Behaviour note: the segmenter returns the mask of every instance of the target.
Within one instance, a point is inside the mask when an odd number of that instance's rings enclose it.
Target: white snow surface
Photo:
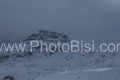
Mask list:
[[[36,51],[33,55],[29,56],[30,55],[20,58],[22,57],[11,57],[7,59],[0,62],[0,80],[4,79],[2,78],[8,75],[13,76],[14,76],[15,80],[120,80],[120,54],[117,52],[108,52],[104,53],[100,52],[92,53],[82,52],[73,53],[75,52],[58,52],[51,55],[45,55],[45,53],[40,53]],[[117,40],[95,40],[96,48],[100,48],[99,47],[98,45],[103,42],[105,43],[109,43],[111,42],[116,43],[120,41],[119,39]],[[90,42],[90,40],[86,40],[85,42]]]

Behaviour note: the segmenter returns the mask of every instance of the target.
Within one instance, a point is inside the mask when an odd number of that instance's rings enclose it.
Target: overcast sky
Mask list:
[[[0,0],[0,42],[12,43],[13,42],[19,42],[23,41],[26,37],[35,32],[37,32],[41,29],[54,31],[59,32],[66,34],[71,38],[82,38],[80,39],[89,38],[101,38],[114,37],[119,38],[120,36],[120,0]]]

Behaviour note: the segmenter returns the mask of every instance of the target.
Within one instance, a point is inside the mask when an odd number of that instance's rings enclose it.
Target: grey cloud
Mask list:
[[[99,38],[114,37],[119,38],[120,22],[120,8],[119,10],[120,4],[119,6],[120,2],[116,0],[103,0],[99,1],[95,0],[51,0],[18,0],[7,0],[9,1],[4,0],[0,0],[0,35],[1,39],[0,42],[7,42],[5,43],[12,42],[20,42],[29,35],[33,33],[33,32],[37,32],[41,29],[55,31],[63,33],[68,35],[69,37],[74,38],[90,38],[94,39],[95,38]]]

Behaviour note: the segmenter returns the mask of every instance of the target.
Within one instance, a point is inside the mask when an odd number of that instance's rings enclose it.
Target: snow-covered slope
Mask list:
[[[70,52],[57,52],[53,54],[50,55],[42,52],[43,53],[41,53],[37,51],[33,53],[29,53],[29,54],[24,52],[19,55],[17,55],[13,54],[6,58],[0,58],[1,59],[0,64],[0,80],[7,76],[7,75],[14,76],[15,80],[120,80],[120,54],[116,52],[109,53],[109,52],[104,53],[100,52],[93,52],[95,53],[89,52],[90,53],[84,52],[76,52],[78,53]],[[42,36],[46,38],[42,39],[49,43],[49,40],[48,42],[49,36],[47,39],[45,35],[44,36]],[[29,36],[28,38],[24,40],[26,43],[27,45],[30,38]],[[96,47],[98,47],[97,44],[98,44],[103,41],[101,40],[102,41],[97,40],[96,42]],[[39,35],[33,39],[38,40],[37,38],[41,35],[36,34]],[[67,36],[64,40],[66,41],[68,40]],[[52,42],[54,42],[53,38],[51,38]],[[61,36],[60,35],[59,39],[60,41],[61,37]],[[116,42],[116,40],[113,41]],[[67,42],[68,44],[70,43],[68,42]],[[56,40],[58,40],[57,38]],[[63,36],[62,38],[63,39]],[[107,41],[108,43],[108,40]]]

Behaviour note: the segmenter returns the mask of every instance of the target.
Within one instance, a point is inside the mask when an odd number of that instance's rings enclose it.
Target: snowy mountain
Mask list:
[[[63,42],[67,41],[65,42],[69,41],[68,37],[66,37],[68,36],[60,33],[58,33],[51,31],[40,30],[39,33],[34,33],[26,38],[23,42],[28,42],[32,40],[42,40],[50,42],[65,41]]]
[[[57,52],[53,54],[47,53],[43,51],[44,52],[38,52],[40,51],[36,49],[35,48],[33,53],[28,52],[24,52],[16,53],[15,52],[10,55],[4,55],[4,52],[0,57],[0,80],[4,79],[3,78],[7,80],[7,78],[11,77],[11,80],[12,80],[13,76],[15,80],[120,80],[120,76],[119,78],[120,72],[120,54],[117,52],[111,52],[113,53],[108,52],[104,53],[100,52],[88,52],[90,53],[84,52],[75,52],[77,53],[71,52]],[[66,42],[69,44],[70,39],[65,35],[64,34],[48,31],[40,30],[39,33],[34,33],[26,38],[23,42],[24,43],[26,43],[29,47],[29,41],[32,40],[42,40],[48,43],[54,42],[55,44],[57,41]],[[102,42],[102,40],[96,40],[96,44],[98,48],[98,44]],[[114,40],[115,43],[118,40]]]

